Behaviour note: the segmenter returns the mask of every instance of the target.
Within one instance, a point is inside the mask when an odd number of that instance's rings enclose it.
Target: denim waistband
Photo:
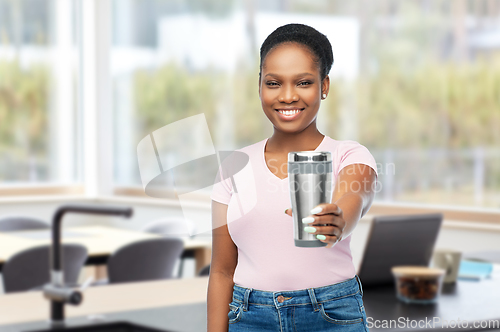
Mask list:
[[[353,278],[337,283],[325,286],[291,291],[266,291],[243,287],[237,284],[233,285],[233,300],[237,302],[243,303],[243,310],[247,310],[249,304],[254,304],[274,306],[278,307],[281,306],[308,304],[312,303],[316,310],[317,304],[331,300],[349,296],[359,293],[363,294],[362,286],[358,276],[356,274]]]

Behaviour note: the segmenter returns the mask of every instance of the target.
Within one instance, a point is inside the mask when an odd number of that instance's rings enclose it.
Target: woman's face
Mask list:
[[[314,60],[313,55],[306,47],[293,43],[286,43],[279,46],[267,54],[262,66],[261,77],[259,84],[259,91],[262,107],[266,115],[273,124],[275,129],[288,133],[299,133],[315,122],[319,108],[322,94],[328,93],[329,83],[328,75],[322,82],[319,71],[318,65]]]

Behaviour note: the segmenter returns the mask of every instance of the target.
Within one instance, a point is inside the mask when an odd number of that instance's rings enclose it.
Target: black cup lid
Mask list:
[[[318,151],[299,151],[295,152],[289,152],[288,157],[288,162],[328,162],[332,160],[331,158],[331,154],[330,152]]]

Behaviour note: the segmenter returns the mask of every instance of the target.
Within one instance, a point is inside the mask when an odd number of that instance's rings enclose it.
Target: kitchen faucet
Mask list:
[[[51,263],[51,269],[50,274],[52,282],[44,286],[44,296],[51,301],[51,321],[53,325],[59,325],[64,324],[64,303],[75,305],[82,303],[82,293],[77,289],[73,289],[64,285],[64,280],[62,263],[61,240],[61,226],[63,215],[69,212],[75,213],[124,216],[128,218],[132,216],[133,208],[125,208],[81,205],[66,205],[58,207],[53,217],[52,228]]]

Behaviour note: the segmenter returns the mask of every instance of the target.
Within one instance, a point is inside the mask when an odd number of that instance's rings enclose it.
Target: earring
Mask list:
[[[326,99],[327,95],[325,94],[322,95],[323,99]]]

